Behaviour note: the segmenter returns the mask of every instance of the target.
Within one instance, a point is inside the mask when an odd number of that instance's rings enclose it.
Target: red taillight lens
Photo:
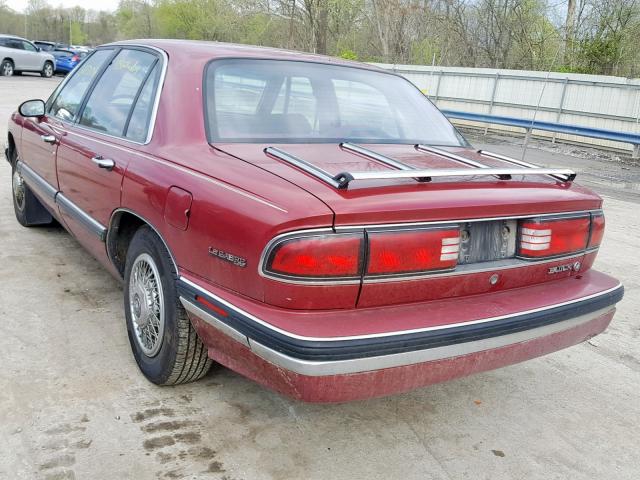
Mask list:
[[[278,274],[299,277],[355,277],[360,275],[361,256],[363,237],[360,233],[352,235],[327,235],[297,238],[285,241],[278,245],[271,254],[267,267],[269,271]]]
[[[520,255],[534,258],[554,256],[580,251],[586,248],[589,236],[590,222],[590,216],[576,218],[540,219],[525,221],[521,223],[520,236]]]
[[[598,247],[601,243],[603,238],[605,227],[605,216],[601,213],[594,213],[591,217],[591,233],[588,246],[589,248],[594,247]]]
[[[70,59],[74,62],[78,62],[80,58],[79,57],[78,55],[75,55]]]
[[[370,275],[377,275],[420,272],[424,271],[449,269],[456,266],[458,258],[460,238],[459,229],[438,229],[398,232],[377,232],[369,233],[369,253],[366,273]]]

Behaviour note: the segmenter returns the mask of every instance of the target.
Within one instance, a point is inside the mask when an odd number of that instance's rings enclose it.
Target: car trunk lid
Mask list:
[[[337,231],[364,230],[370,235],[381,228],[415,228],[442,222],[469,236],[469,242],[460,241],[458,265],[453,272],[413,276],[363,277],[357,303],[359,308],[471,295],[492,291],[520,287],[567,277],[576,274],[579,268],[567,267],[583,260],[584,253],[550,261],[529,261],[516,259],[518,218],[569,212],[581,212],[599,209],[602,201],[596,194],[571,182],[560,181],[547,175],[514,175],[509,181],[487,176],[433,178],[431,182],[420,182],[413,178],[355,181],[342,189],[336,188],[315,176],[287,162],[266,154],[265,148],[274,147],[325,171],[332,176],[344,172],[364,172],[389,171],[394,169],[373,159],[348,151],[336,144],[226,144],[215,146],[220,150],[254,164],[306,190],[329,206],[334,212],[334,227]],[[446,156],[418,150],[412,145],[377,145],[362,146],[417,169],[478,168],[462,164]],[[449,148],[446,152],[461,155],[490,167],[514,167],[496,158],[488,158],[471,149]],[[555,274],[547,273],[557,267]]]
[[[305,189],[328,205],[335,212],[335,226],[457,220],[575,211],[599,208],[602,200],[589,190],[570,182],[561,182],[547,175],[513,176],[511,180],[500,180],[492,176],[480,175],[472,177],[437,177],[428,182],[419,182],[413,178],[353,181],[344,189],[334,188],[316,177],[288,163],[265,153],[266,147],[275,147],[333,175],[349,172],[391,171],[395,169],[373,159],[348,151],[337,144],[216,144],[215,148],[254,164]],[[444,156],[418,150],[412,145],[379,144],[362,146],[416,169],[474,169]],[[498,159],[485,157],[469,148],[447,148],[446,151],[480,162],[489,167],[515,167]]]

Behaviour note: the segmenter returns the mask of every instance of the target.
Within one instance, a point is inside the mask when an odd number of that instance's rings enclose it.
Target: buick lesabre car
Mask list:
[[[17,220],[26,227],[58,221],[114,275],[124,282],[124,312],[131,348],[142,373],[155,384],[170,385],[202,378],[213,360],[275,391],[306,401],[338,402],[392,394],[518,362],[574,345],[602,332],[610,322],[624,289],[617,280],[592,269],[605,228],[601,197],[575,183],[575,173],[565,168],[544,168],[486,151],[475,151],[427,98],[400,76],[363,64],[288,51],[213,43],[157,40],[109,44],[94,50],[46,100],[25,101],[10,118],[7,157],[12,166],[13,200]]]

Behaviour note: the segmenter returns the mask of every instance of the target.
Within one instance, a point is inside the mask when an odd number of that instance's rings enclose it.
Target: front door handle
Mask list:
[[[101,156],[96,156],[91,159],[93,163],[95,163],[99,168],[104,169],[110,171],[115,167],[115,163],[114,160],[110,159],[106,159]]]
[[[56,136],[52,135],[41,135],[40,137],[42,141],[51,144],[55,144],[57,140]]]

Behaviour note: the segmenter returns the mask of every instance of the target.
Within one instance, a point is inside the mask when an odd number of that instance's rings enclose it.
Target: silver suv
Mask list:
[[[31,42],[20,37],[5,35],[0,35],[0,76],[9,76],[23,72],[38,72],[44,77],[49,78],[54,74],[55,68],[55,59],[53,55],[43,52]]]

